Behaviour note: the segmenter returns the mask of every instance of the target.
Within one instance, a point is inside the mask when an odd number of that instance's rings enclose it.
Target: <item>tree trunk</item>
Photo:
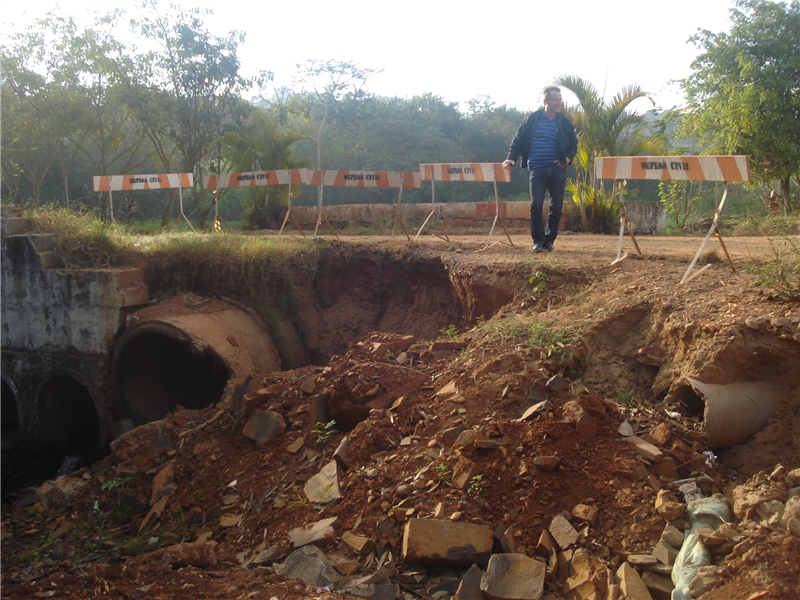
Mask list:
[[[792,214],[793,210],[791,199],[791,189],[790,185],[791,181],[791,177],[787,176],[781,180],[781,189],[784,202],[784,211],[785,215]]]
[[[164,211],[162,218],[161,227],[167,227],[171,222],[171,217],[173,209],[175,190],[174,188],[171,188],[169,192]]]

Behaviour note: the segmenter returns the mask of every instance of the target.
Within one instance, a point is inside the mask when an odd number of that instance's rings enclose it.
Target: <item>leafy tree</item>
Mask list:
[[[199,214],[199,226],[203,229],[208,213],[216,206],[212,195],[202,188],[203,176],[214,168],[225,126],[241,116],[243,104],[239,95],[253,83],[239,75],[238,47],[244,40],[243,33],[232,31],[225,37],[212,36],[201,19],[206,12],[196,8],[188,10],[172,6],[168,15],[160,12],[156,0],[145,2],[146,17],[138,23],[143,36],[158,45],[158,49],[140,57],[138,64],[151,67],[128,87],[140,94],[135,103],[140,120],[145,123],[152,140],[168,140],[179,151],[181,171],[194,173],[195,184],[191,191],[191,198]],[[169,150],[165,144],[160,153],[161,161],[169,163]]]
[[[304,136],[295,130],[281,125],[278,116],[268,109],[254,108],[247,118],[226,134],[222,140],[223,153],[227,158],[232,169],[236,171],[252,171],[290,169],[309,166],[310,161],[294,158],[294,146]],[[255,186],[248,189],[249,200],[247,210],[243,218],[246,228],[255,229],[263,229],[279,225],[279,219],[288,191],[288,186]]]
[[[312,59],[303,64],[296,65],[299,71],[298,83],[309,88],[316,102],[321,106],[322,112],[315,140],[316,144],[316,170],[322,169],[322,138],[324,129],[330,118],[336,115],[340,103],[346,99],[361,99],[368,95],[364,90],[368,77],[379,72],[373,69],[360,67],[352,61],[345,62],[334,60],[321,61],[316,59]],[[318,188],[318,199],[321,199],[322,188]]]
[[[786,211],[792,211],[790,184],[800,185],[800,2],[770,2],[759,0],[737,0],[731,15],[732,26],[729,32],[714,33],[702,29],[689,40],[703,51],[692,64],[693,73],[681,82],[687,97],[690,113],[683,124],[682,133],[699,136],[710,153],[750,155],[751,173],[755,180],[766,183],[779,178]]]
[[[605,228],[613,208],[614,190],[610,196],[599,190],[594,173],[595,158],[603,156],[631,156],[644,153],[662,153],[664,148],[662,141],[649,130],[644,115],[631,111],[629,106],[635,101],[643,98],[650,99],[649,94],[638,86],[632,85],[624,88],[607,102],[592,84],[576,76],[561,75],[554,83],[571,91],[578,97],[579,107],[568,107],[563,111],[572,119],[579,141],[579,146],[575,159],[576,179],[567,185],[580,208],[583,228]],[[591,219],[586,212],[587,204],[591,211]]]
[[[33,197],[38,200],[41,184],[55,153],[61,158],[64,199],[68,203],[67,176],[70,164],[80,152],[91,164],[95,175],[125,172],[142,164],[148,155],[143,139],[132,122],[132,114],[118,101],[122,88],[108,67],[110,56],[125,54],[125,50],[112,36],[121,15],[116,12],[94,21],[90,28],[78,30],[73,19],[49,15],[26,27],[25,31],[12,37],[13,46],[3,48],[4,86],[9,95],[9,112],[4,114],[4,128],[17,134],[10,137],[38,150],[39,157],[46,148],[51,158],[35,162],[22,152],[24,168],[31,180]]]

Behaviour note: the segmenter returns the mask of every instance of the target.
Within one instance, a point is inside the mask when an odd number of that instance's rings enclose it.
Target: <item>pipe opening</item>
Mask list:
[[[98,412],[93,399],[86,386],[69,376],[59,375],[49,380],[41,389],[39,399],[39,424],[44,437],[54,445],[57,452],[63,456],[92,455],[96,452],[100,434],[100,422]]]
[[[16,396],[13,390],[6,380],[2,378],[2,388],[0,392],[0,422],[2,426],[2,437],[4,441],[9,436],[13,436],[19,429],[20,423]]]
[[[705,408],[705,399],[699,395],[691,385],[683,385],[678,387],[669,394],[671,400],[679,402],[685,407],[686,414],[692,417],[699,417],[702,422]]]
[[[162,419],[179,405],[191,409],[201,409],[220,401],[229,378],[228,370],[218,358],[209,353],[196,353],[189,344],[157,332],[145,331],[130,338],[121,351],[118,363],[119,386],[121,406],[125,417],[133,421],[134,426]]]

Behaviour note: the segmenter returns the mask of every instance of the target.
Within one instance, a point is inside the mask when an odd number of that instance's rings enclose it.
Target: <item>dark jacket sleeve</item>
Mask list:
[[[531,122],[535,113],[529,115],[522,123],[516,132],[511,142],[506,160],[511,160],[515,161],[515,166],[522,167],[527,167],[527,160],[530,152],[531,134],[532,129]]]
[[[577,152],[578,141],[571,121],[565,116],[562,122],[565,124],[568,137],[568,141],[565,153],[567,159],[568,157],[571,164],[574,162],[574,158]]]

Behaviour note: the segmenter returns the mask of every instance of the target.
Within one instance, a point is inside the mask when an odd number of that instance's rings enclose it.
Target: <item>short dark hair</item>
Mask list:
[[[543,92],[542,97],[543,101],[547,100],[550,93],[551,92],[556,92],[560,93],[561,91],[559,87],[550,85],[552,86],[550,86],[546,87]]]

